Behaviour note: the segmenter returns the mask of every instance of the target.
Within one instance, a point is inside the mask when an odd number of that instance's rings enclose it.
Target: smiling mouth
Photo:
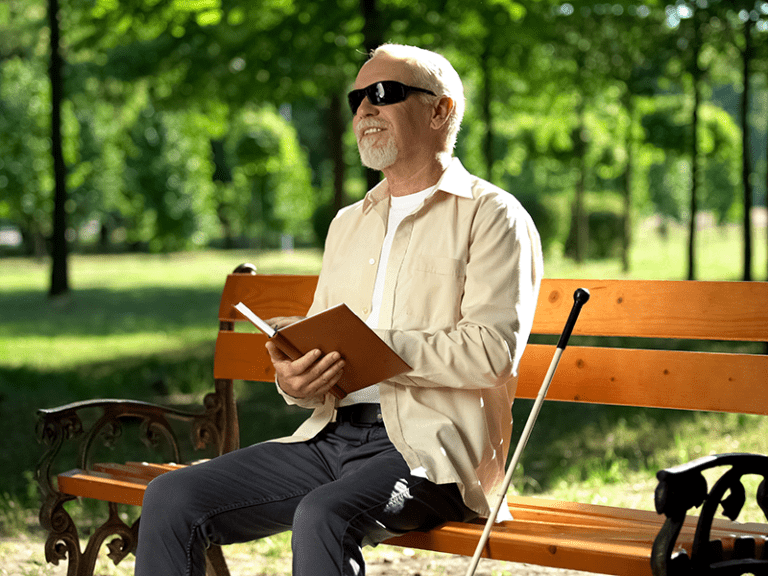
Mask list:
[[[376,134],[384,131],[384,129],[379,127],[371,127],[362,131],[361,137],[363,137]]]
[[[361,139],[367,136],[372,136],[380,133],[386,131],[386,127],[380,124],[376,124],[370,123],[370,124],[357,127],[358,138]]]

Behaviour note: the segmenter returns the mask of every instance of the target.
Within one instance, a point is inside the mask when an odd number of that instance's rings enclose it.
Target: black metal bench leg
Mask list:
[[[109,503],[109,518],[90,537],[83,551],[80,547],[78,531],[72,519],[62,505],[71,498],[61,497],[48,506],[44,505],[41,514],[41,524],[47,529],[48,533],[45,549],[46,561],[57,566],[62,559],[67,561],[67,576],[92,576],[102,546],[108,538],[115,537],[106,544],[109,551],[107,555],[115,565],[135,550],[138,535],[138,521],[129,526],[120,520],[116,503]]]

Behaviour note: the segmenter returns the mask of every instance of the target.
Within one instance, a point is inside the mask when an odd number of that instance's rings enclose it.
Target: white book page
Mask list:
[[[234,306],[234,307],[244,315],[249,320],[271,339],[275,335],[276,331],[242,302],[241,302]]]

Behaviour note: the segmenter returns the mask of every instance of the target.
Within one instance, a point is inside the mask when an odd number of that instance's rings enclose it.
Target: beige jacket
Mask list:
[[[458,483],[468,507],[487,517],[503,482],[512,426],[511,407],[517,380],[518,366],[531,329],[543,268],[539,235],[529,215],[512,195],[468,173],[455,158],[434,190],[419,209],[400,224],[391,249],[377,334],[413,368],[411,372],[380,383],[380,397],[384,422],[391,440],[413,470],[436,483]],[[369,314],[380,249],[385,235],[389,203],[386,179],[370,191],[364,199],[340,211],[330,227],[319,281],[310,315],[343,302],[364,320]],[[329,394],[323,402],[306,403],[286,396],[286,400],[316,410],[287,442],[313,437],[335,416],[335,398]]]

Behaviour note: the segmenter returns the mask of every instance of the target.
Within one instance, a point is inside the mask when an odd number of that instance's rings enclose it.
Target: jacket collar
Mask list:
[[[459,159],[454,157],[438,181],[430,197],[434,195],[438,190],[464,198],[472,198],[472,186],[473,178],[470,173],[466,170]],[[372,188],[366,195],[363,206],[363,210],[367,212],[372,206],[384,200],[388,200],[388,184],[386,179],[385,179]]]

